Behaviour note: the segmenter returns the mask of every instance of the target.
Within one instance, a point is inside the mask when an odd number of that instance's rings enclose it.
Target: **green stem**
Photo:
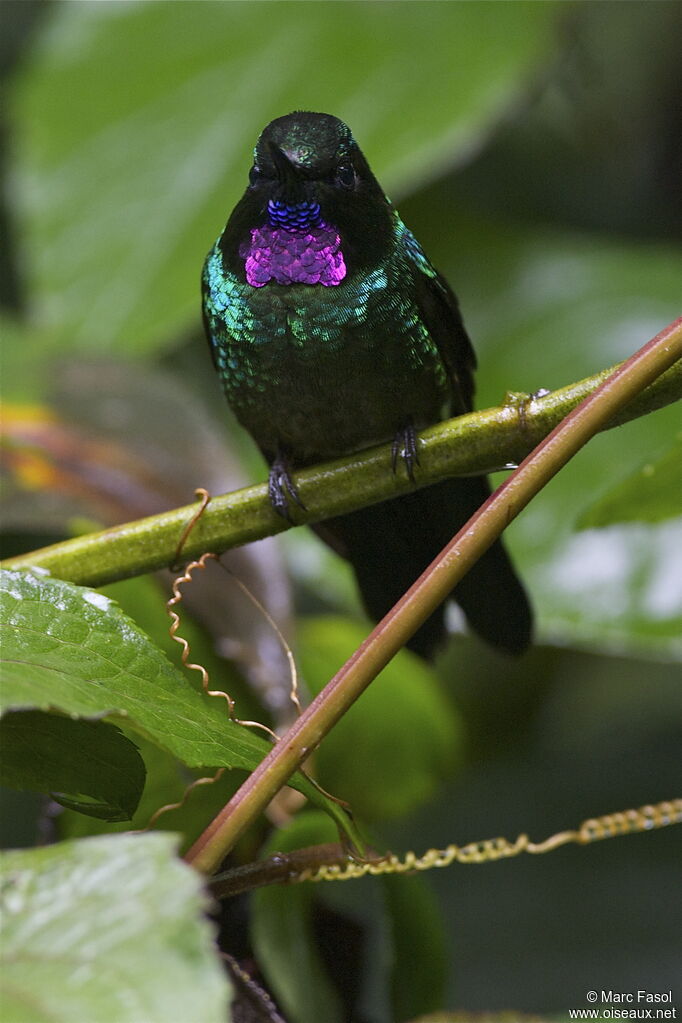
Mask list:
[[[503,406],[474,413],[441,423],[420,433],[420,466],[416,485],[421,488],[447,476],[478,474],[519,461],[562,419],[613,372],[609,370],[537,399],[518,400],[518,396]],[[173,561],[178,539],[197,506],[188,506],[81,537],[6,560],[3,568],[43,567],[59,578],[93,587],[166,567]],[[392,474],[390,445],[380,446],[334,462],[301,471],[295,478],[307,510],[293,509],[298,523],[314,522],[405,493],[415,487],[403,473]],[[214,497],[183,548],[183,558],[190,559],[210,550],[216,553],[283,531],[289,526],[271,509],[265,484]],[[645,414],[682,397],[682,364],[672,368],[640,395],[601,426],[605,429]]]
[[[186,860],[202,871],[212,873],[245,830],[382,669],[524,507],[583,445],[649,384],[682,357],[682,316],[608,376],[601,386],[568,415],[493,494],[407,592],[275,746],[187,853]]]

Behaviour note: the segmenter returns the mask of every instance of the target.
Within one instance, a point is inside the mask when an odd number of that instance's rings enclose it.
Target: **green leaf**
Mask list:
[[[164,590],[156,576],[139,576],[135,578],[117,582],[101,588],[101,592],[114,601],[138,626],[165,655],[171,663],[177,660],[180,647],[171,637],[169,631],[169,619],[166,607],[168,592]],[[185,603],[183,607],[180,634],[190,643],[191,659],[205,666],[211,678],[230,693],[236,701],[239,716],[250,719],[257,719],[263,712],[261,707],[230,662],[223,660],[217,655],[212,638],[203,631],[192,617],[188,605],[188,587],[184,591]],[[220,607],[230,624],[229,606]],[[203,582],[203,576],[199,575],[199,583]]]
[[[146,770],[146,782],[144,790],[131,824],[99,820],[68,809],[58,815],[55,820],[56,837],[63,840],[118,833],[133,829],[146,829],[152,816],[160,807],[181,802],[190,779],[188,770],[176,758],[140,736],[135,736]],[[186,815],[182,814],[181,819],[176,812],[162,814],[158,826],[159,830],[172,831],[182,836],[179,848],[181,853],[185,851],[183,845],[195,839],[211,818],[208,814],[198,818],[189,838]],[[190,797],[183,805],[183,811],[196,811],[196,804]],[[222,778],[231,778],[233,790],[237,779],[229,771]],[[222,805],[228,800],[224,799]]]
[[[460,753],[463,735],[456,709],[448,700],[434,672],[417,655],[401,650],[324,740],[316,754],[316,770],[321,783],[351,803],[354,813],[368,820],[393,817],[406,813],[423,803],[434,791],[439,781],[451,773]],[[367,636],[368,627],[342,619],[330,617],[305,620],[300,627],[298,647],[302,677],[316,694]]]
[[[239,775],[228,771],[214,781],[197,785],[188,793],[188,786],[197,778],[213,778],[213,773],[205,770],[190,772],[177,760],[141,737],[137,737],[147,773],[145,789],[131,824],[101,820],[67,808],[55,817],[54,824],[56,835],[59,839],[70,839],[124,832],[133,829],[147,830],[152,817],[161,807],[166,808],[153,824],[153,830],[171,831],[179,837],[178,851],[183,855],[235,793],[241,780]]]
[[[253,896],[251,927],[251,938],[260,968],[283,1010],[299,1023],[340,1023],[344,1017],[339,1000],[324,966],[315,938],[312,922],[314,886],[309,884],[287,886],[272,886],[256,891]],[[318,813],[303,813],[294,818],[285,828],[275,832],[263,853],[263,857],[276,852],[288,852],[307,846],[336,841],[337,837],[329,826],[330,822]]]
[[[0,311],[0,336],[2,340],[0,351],[3,379],[3,399],[15,402],[33,402],[42,395],[44,389],[50,378],[50,362],[59,356],[62,343],[57,332],[50,329],[46,330],[27,324],[7,315],[4,311]]]
[[[442,1004],[446,965],[444,931],[437,904],[424,878],[402,876],[361,879],[344,883],[301,884],[263,888],[254,893],[251,934],[260,967],[281,1004],[297,1021],[336,1020],[338,1008],[312,923],[316,906],[321,905],[361,933],[362,957],[358,956],[359,974],[353,978],[356,997],[352,1018],[397,1020]],[[327,819],[318,813],[305,812],[273,835],[262,855],[290,851],[335,840]]]
[[[129,618],[109,598],[100,593],[44,576],[3,570],[0,594],[0,617],[4,680],[2,697],[4,710],[23,709],[56,710],[76,717],[125,717],[129,726],[179,758],[190,767],[221,766],[253,770],[270,748],[268,741],[228,719],[225,701],[202,695]],[[289,781],[318,805],[324,806],[342,828],[350,827],[341,809],[298,773]]]
[[[222,701],[203,697],[111,600],[98,592],[30,573],[3,572],[3,576],[2,615],[4,672],[3,701],[4,709],[54,709],[76,716],[120,715],[128,719],[129,723],[191,766],[217,765],[252,769],[269,747],[263,739],[229,721]]]
[[[15,711],[4,716],[0,722],[0,740],[3,751],[1,766],[2,783],[11,788],[51,793],[58,802],[90,816],[109,821],[129,821],[137,807],[145,782],[145,767],[136,746],[114,726],[103,722],[75,720],[55,714]]]
[[[417,1013],[436,1009],[443,1004],[447,964],[444,928],[439,907],[425,877],[401,875],[369,878],[343,883],[323,883],[315,885],[315,896],[339,918],[351,922],[361,933],[363,954],[360,974],[355,981],[358,992],[353,1018],[385,1020],[407,1020]]]
[[[197,875],[174,857],[175,838],[166,835],[102,837],[64,843],[41,849],[3,854],[1,861],[3,925],[2,1016],[10,1023],[72,1023],[76,1020],[115,1023],[166,1023],[196,1019],[206,1023],[224,1023],[230,989],[213,945],[212,930],[204,915],[206,904]]]
[[[448,953],[442,913],[435,896],[426,879],[418,876],[387,877],[383,879],[387,909],[391,922],[393,948],[392,989],[393,1019],[408,1019],[418,1012],[436,1009],[443,1004],[444,989],[448,970]]]
[[[198,273],[204,257],[243,190],[256,136],[270,119],[296,109],[326,110],[347,119],[386,189],[403,190],[472,151],[517,101],[534,69],[545,62],[553,24],[553,3],[442,4],[438,3],[322,4],[237,2],[228,4],[64,4],[54,9],[18,84],[12,110],[19,141],[19,193],[27,235],[26,264],[36,320],[56,329],[62,345],[139,352],[165,345],[189,322],[199,322]],[[310,73],[323,56],[324,73]]]
[[[671,447],[660,457],[648,461],[635,472],[626,477],[583,512],[577,523],[578,530],[600,528],[623,522],[659,522],[682,515],[682,433],[679,433]]]

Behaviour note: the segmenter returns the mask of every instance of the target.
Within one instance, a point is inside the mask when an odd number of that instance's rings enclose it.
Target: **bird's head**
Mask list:
[[[361,270],[375,262],[390,235],[392,209],[346,124],[330,114],[298,111],[278,118],[269,123],[260,136],[254,150],[254,162],[249,173],[249,184],[228,225],[228,234],[239,238],[241,252],[248,241],[248,234],[258,230],[288,232],[293,236],[327,229],[337,233],[349,270]]]

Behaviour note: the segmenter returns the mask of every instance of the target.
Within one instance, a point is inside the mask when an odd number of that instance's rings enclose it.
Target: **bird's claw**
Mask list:
[[[417,433],[411,421],[397,430],[392,445],[392,469],[395,475],[398,465],[398,459],[402,458],[408,477],[411,482],[415,483],[414,467],[419,464]]]
[[[270,468],[268,480],[268,494],[273,510],[291,524],[292,520],[290,512],[290,501],[294,501],[304,512],[307,508],[301,499],[291,474],[288,463],[285,457],[280,455],[275,459]]]

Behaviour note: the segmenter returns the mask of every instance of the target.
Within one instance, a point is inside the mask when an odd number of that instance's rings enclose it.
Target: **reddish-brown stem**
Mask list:
[[[186,860],[206,873],[214,870],[244,831],[357,698],[507,526],[554,475],[620,408],[682,357],[682,317],[666,328],[615,371],[547,436],[473,516],[375,629],[256,769],[187,853]]]

